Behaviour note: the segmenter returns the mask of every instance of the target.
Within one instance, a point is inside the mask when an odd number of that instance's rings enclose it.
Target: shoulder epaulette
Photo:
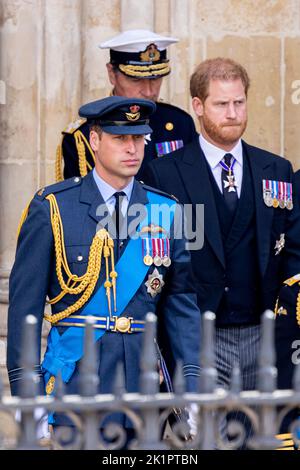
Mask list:
[[[82,178],[80,177],[73,177],[65,180],[39,189],[35,195],[36,198],[42,200],[47,196],[50,194],[55,194],[68,189],[72,188],[81,184]]]
[[[78,118],[78,119],[68,124],[68,126],[61,132],[64,134],[72,134],[83,125],[86,121],[86,119],[84,118]]]
[[[285,284],[289,286],[293,286],[295,284],[300,282],[300,273],[299,273],[284,281],[283,284]]]
[[[177,202],[179,202],[177,198],[175,196],[160,190],[151,186],[146,185],[143,181],[140,181],[140,182],[145,190],[153,192],[161,195],[168,198],[168,199],[172,199],[176,201]]]

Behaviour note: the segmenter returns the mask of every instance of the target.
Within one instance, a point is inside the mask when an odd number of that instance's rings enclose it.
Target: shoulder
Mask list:
[[[246,149],[249,152],[254,155],[257,155],[258,158],[262,158],[269,162],[270,163],[274,163],[278,165],[283,167],[287,167],[291,168],[291,164],[290,161],[283,157],[279,155],[258,147],[253,146],[243,141],[243,145]]]
[[[139,183],[141,184],[144,190],[151,193],[152,194],[159,196],[163,199],[167,199],[174,202],[174,201],[178,203],[178,199],[173,195],[160,190],[156,188],[145,184],[141,181]]]
[[[300,170],[299,170],[295,172],[294,176],[294,180],[296,184],[300,186]]]
[[[77,120],[73,121],[66,126],[63,130],[62,133],[65,134],[72,134],[86,124],[87,120],[84,118],[78,118]]]
[[[184,110],[179,107],[176,106],[164,101],[157,101],[156,104],[157,108],[156,112],[167,115],[173,116],[173,119],[177,116],[181,118],[185,118],[189,120],[194,121],[193,120],[190,114],[189,114]]]
[[[44,187],[40,188],[36,193],[34,197],[35,200],[43,201],[50,194],[67,193],[67,192],[77,190],[77,188],[81,186],[82,181],[82,177],[73,177],[57,183]]]

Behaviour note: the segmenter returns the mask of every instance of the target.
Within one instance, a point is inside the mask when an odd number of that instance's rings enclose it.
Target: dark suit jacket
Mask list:
[[[204,204],[204,244],[202,249],[191,252],[192,263],[199,306],[202,313],[208,310],[216,311],[222,297],[225,287],[225,275],[226,265],[224,249],[214,196],[204,155],[199,144],[199,139],[195,139],[192,143],[168,156],[155,160],[148,165],[145,179],[146,183],[163,190],[177,197],[182,204],[192,204],[194,209],[197,204]],[[285,279],[300,271],[300,222],[298,201],[294,200],[294,209],[290,211],[266,206],[263,199],[263,179],[277,180],[288,182],[292,181],[293,173],[291,164],[285,159],[243,142],[244,153],[248,155],[254,190],[257,242],[257,254],[260,276],[262,304],[264,309],[269,308],[273,309],[280,284]],[[279,255],[275,255],[275,243],[284,232],[286,242],[284,248]]]

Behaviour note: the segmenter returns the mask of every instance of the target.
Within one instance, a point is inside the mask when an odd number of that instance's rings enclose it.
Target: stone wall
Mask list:
[[[246,140],[289,158],[297,170],[300,166],[300,156],[297,151],[300,146],[300,134],[297,130],[300,120],[300,0],[158,0],[95,0],[1,0],[0,10],[0,221],[0,365],[5,364],[5,345],[8,277],[14,256],[17,226],[21,212],[37,188],[54,181],[54,166],[55,152],[62,128],[76,116],[79,105],[84,102],[106,96],[110,90],[105,70],[109,52],[97,49],[97,44],[123,30],[134,28],[148,28],[160,33],[177,36],[181,41],[169,49],[173,72],[164,81],[161,97],[192,112],[188,90],[189,77],[194,68],[201,60],[215,56],[229,56],[241,62],[248,70],[252,79],[249,100],[250,117]]]

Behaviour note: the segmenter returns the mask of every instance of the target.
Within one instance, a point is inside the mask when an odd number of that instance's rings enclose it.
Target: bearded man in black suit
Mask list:
[[[191,143],[170,155],[152,162],[148,165],[145,182],[176,196],[182,204],[192,204],[193,212],[192,228],[197,226],[196,209],[199,204],[204,204],[204,242],[201,250],[191,243],[191,255],[199,306],[202,313],[208,310],[216,312],[216,356],[219,384],[225,388],[229,386],[233,365],[239,365],[241,372],[243,390],[251,390],[256,388],[256,372],[260,333],[260,316],[267,309],[274,309],[280,286],[283,281],[296,273],[300,272],[300,218],[298,201],[293,201],[292,192],[293,171],[290,162],[265,150],[249,145],[241,139],[247,124],[247,95],[250,83],[247,72],[243,66],[228,58],[217,58],[204,61],[196,69],[191,78],[190,87],[193,107],[201,125],[201,134]]]

